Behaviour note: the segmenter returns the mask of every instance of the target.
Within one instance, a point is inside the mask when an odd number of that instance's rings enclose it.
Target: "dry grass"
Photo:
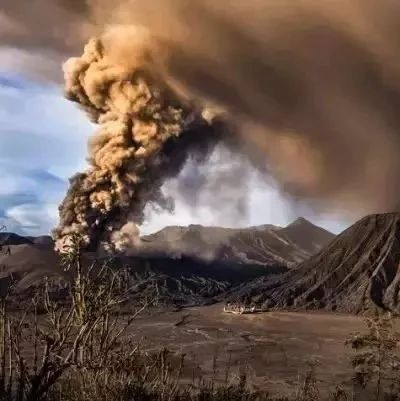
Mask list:
[[[122,316],[119,312],[129,293],[120,276],[106,265],[82,268],[78,238],[70,252],[64,260],[65,268],[70,271],[72,279],[68,286],[69,297],[62,302],[52,299],[49,280],[44,279],[42,285],[38,286],[29,308],[20,313],[10,313],[8,309],[9,300],[8,294],[0,299],[0,401],[38,401],[42,400],[59,401],[181,401],[317,401],[323,399],[319,390],[313,364],[309,368],[303,379],[293,390],[290,398],[272,396],[250,390],[243,375],[232,380],[227,371],[225,383],[219,386],[212,380],[183,385],[180,379],[185,362],[184,355],[179,358],[164,349],[152,355],[142,350],[139,343],[132,341],[127,332],[132,323],[151,303],[147,301],[130,314]],[[353,349],[352,360],[354,371],[355,392],[349,393],[339,388],[334,389],[329,399],[333,401],[365,400],[368,388],[368,399],[391,401],[399,400],[400,381],[397,354],[400,336],[395,332],[390,318],[377,317],[368,321],[368,333],[354,335],[348,342]]]

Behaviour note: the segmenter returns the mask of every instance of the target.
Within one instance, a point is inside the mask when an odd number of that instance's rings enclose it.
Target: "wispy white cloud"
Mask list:
[[[38,169],[26,169],[14,164],[4,162],[0,162],[0,219],[2,223],[7,225],[8,229],[21,233],[33,235],[48,233],[57,220],[57,207],[67,187],[67,183],[62,179],[48,172]]]
[[[62,199],[67,188],[67,178],[85,166],[86,142],[92,128],[81,111],[62,98],[61,88],[48,85],[39,85],[13,74],[0,74],[0,220],[5,223],[10,230],[32,235],[48,233],[57,221],[57,206]]]
[[[23,204],[11,207],[6,211],[6,215],[5,217],[7,221],[16,226],[18,231],[22,231],[26,234],[33,236],[47,234],[54,228],[54,224],[57,219],[57,204],[53,203],[36,203],[34,204]]]
[[[9,85],[5,85],[3,75],[3,84],[0,80],[0,161],[7,161],[14,164],[19,164],[28,169],[30,165],[36,168],[52,171],[53,173],[66,178],[85,165],[86,143],[92,128],[82,111],[74,105],[63,98],[61,89],[57,87],[48,85],[44,86],[35,85],[27,81],[8,78]]]

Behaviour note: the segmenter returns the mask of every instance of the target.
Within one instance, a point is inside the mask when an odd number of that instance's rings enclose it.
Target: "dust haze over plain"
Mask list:
[[[357,217],[366,213],[398,210],[400,195],[397,175],[400,165],[400,113],[400,4],[393,0],[333,0],[324,2],[312,0],[240,0],[225,2],[192,0],[118,1],[66,1],[35,0],[23,5],[17,1],[3,0],[0,10],[0,36],[2,46],[35,52],[36,60],[30,67],[39,75],[54,68],[60,60],[81,54],[83,45],[92,37],[98,37],[86,49],[84,56],[74,62],[74,85],[69,85],[72,71],[67,69],[67,92],[72,100],[77,101],[101,127],[91,143],[90,168],[75,186],[61,209],[60,238],[76,231],[105,242],[116,242],[115,238],[131,238],[129,231],[136,232],[131,224],[141,222],[145,202],[169,203],[159,195],[162,182],[180,172],[188,159],[204,160],[217,143],[225,144],[232,154],[237,154],[268,177],[274,177],[286,195],[305,202],[320,210],[337,210]],[[134,115],[125,107],[138,99],[131,89],[143,87],[150,103],[165,117],[148,125],[146,101]],[[145,128],[146,133],[129,145],[124,139],[131,126]],[[107,154],[110,143],[116,143],[120,152],[112,152],[119,159],[110,164]],[[228,182],[236,182],[236,187],[243,187],[245,181],[236,168]],[[136,153],[141,146],[147,149],[146,158],[134,163],[130,153]],[[93,142],[102,155],[103,164],[93,156]],[[177,114],[171,130],[171,106]],[[105,228],[110,234],[105,238],[96,238]],[[75,194],[83,179],[86,190]],[[185,139],[195,132],[196,140]],[[104,141],[104,127],[110,136]],[[115,131],[109,129],[111,125],[119,125]],[[168,174],[164,174],[166,164],[170,167]],[[49,76],[59,79],[56,71]],[[167,120],[170,128],[163,131]]]

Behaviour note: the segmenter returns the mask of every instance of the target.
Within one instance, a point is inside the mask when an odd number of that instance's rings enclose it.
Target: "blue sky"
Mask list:
[[[0,221],[7,225],[7,229],[24,234],[35,235],[48,233],[57,221],[57,207],[67,188],[68,177],[85,166],[86,141],[91,128],[82,112],[72,104],[63,99],[61,88],[54,85],[37,84],[19,75],[0,73]]]
[[[35,235],[48,234],[57,223],[58,216],[57,207],[64,196],[68,186],[68,177],[85,168],[86,146],[88,137],[95,129],[78,107],[63,98],[62,88],[54,84],[37,83],[21,75],[4,72],[0,76],[0,224],[6,224],[8,230],[27,235]],[[304,215],[316,223],[336,232],[344,228],[345,223],[337,218],[316,216],[309,210],[304,208],[293,210],[292,204],[282,196],[274,184],[265,185],[265,181],[253,174],[249,183],[243,190],[248,192],[247,200],[248,208],[246,215],[238,219],[205,201],[193,206],[179,196],[179,178],[172,180],[165,185],[164,192],[168,195],[174,195],[176,199],[176,208],[173,214],[148,208],[146,213],[147,219],[142,228],[142,232],[150,232],[161,228],[166,225],[180,225],[195,224],[233,226],[242,226],[269,223],[281,225],[287,224],[299,215]],[[203,167],[205,176],[212,176],[215,166],[211,164]]]

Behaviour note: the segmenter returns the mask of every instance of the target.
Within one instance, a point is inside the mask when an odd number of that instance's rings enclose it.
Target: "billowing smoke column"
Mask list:
[[[357,217],[366,213],[398,210],[400,203],[399,171],[400,165],[400,2],[396,0],[237,0],[233,1],[203,0],[34,0],[18,7],[16,0],[3,0],[0,6],[0,35],[5,45],[39,51],[46,61],[51,53],[66,55],[76,51],[89,36],[101,37],[101,42],[93,42],[87,47],[84,57],[67,65],[67,95],[82,105],[101,128],[90,144],[90,170],[72,179],[71,189],[61,209],[61,223],[56,233],[60,250],[72,232],[81,232],[90,248],[102,242],[107,244],[132,241],[133,221],[140,223],[144,202],[158,200],[166,170],[170,177],[177,173],[192,149],[192,140],[208,149],[210,141],[235,137],[235,152],[245,156],[259,170],[278,181],[282,191],[292,199],[329,211],[336,210]],[[213,123],[210,127],[198,117],[204,107],[223,111],[224,119],[236,128],[224,134]],[[167,148],[174,157],[165,157]],[[46,25],[39,30],[38,21]]]
[[[60,226],[55,230],[56,248],[61,252],[66,251],[71,244],[73,234],[79,235],[88,249],[102,248],[109,251],[120,251],[138,244],[139,239],[136,224],[141,222],[143,209],[147,202],[163,202],[160,188],[165,178],[178,173],[188,155],[192,152],[204,153],[217,138],[205,121],[197,114],[193,107],[180,99],[165,84],[158,82],[147,64],[151,63],[150,54],[146,52],[150,38],[144,30],[138,30],[135,35],[137,53],[136,66],[126,69],[122,66],[111,64],[101,39],[92,39],[86,46],[82,57],[70,59],[65,65],[65,88],[67,98],[79,104],[100,128],[89,142],[89,168],[71,179],[70,189],[60,208]],[[172,153],[177,141],[182,148],[178,156]],[[190,138],[182,141],[178,137],[184,134]]]

